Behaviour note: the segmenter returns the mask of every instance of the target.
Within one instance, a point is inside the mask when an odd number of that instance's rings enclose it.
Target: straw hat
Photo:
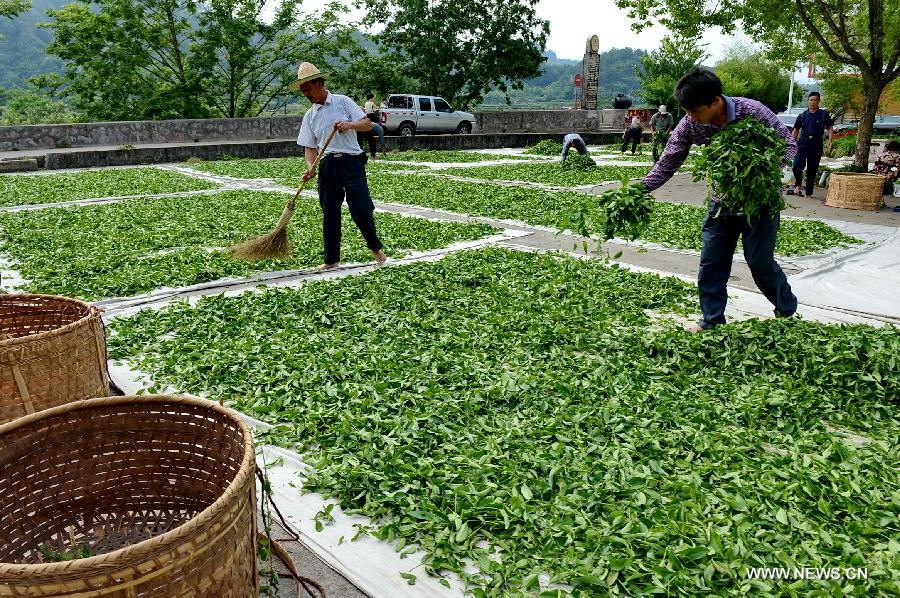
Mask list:
[[[307,62],[303,62],[298,69],[297,76],[297,80],[291,83],[288,88],[293,91],[299,90],[301,85],[309,81],[319,78],[325,79],[329,77],[330,73],[326,72],[322,72],[315,66],[311,63]]]

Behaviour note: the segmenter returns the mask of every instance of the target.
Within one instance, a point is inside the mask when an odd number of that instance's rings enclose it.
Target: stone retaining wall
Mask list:
[[[78,168],[181,162],[193,157],[209,160],[214,160],[225,154],[238,158],[271,158],[302,155],[302,151],[294,140],[258,140],[252,141],[171,145],[154,147],[139,146],[132,150],[80,148],[65,152],[54,152],[36,157],[40,166],[49,169]],[[465,149],[482,149],[529,146],[543,139],[562,140],[563,133],[549,134],[500,134],[436,135],[409,137],[387,137],[385,145],[387,150],[416,149],[456,150]],[[585,133],[581,135],[588,144],[604,144],[620,140],[620,134],[598,133]],[[366,142],[361,144],[364,149],[368,147]]]
[[[295,139],[301,122],[301,115],[231,119],[204,119],[114,122],[9,126],[0,127],[0,151],[11,151],[99,146],[112,146],[250,140]],[[568,110],[515,110],[476,113],[475,133],[530,133],[605,132],[622,129],[626,111],[609,109],[596,111]]]
[[[6,151],[96,146],[109,146],[217,141],[283,139],[296,138],[302,116],[283,116],[231,119],[201,119],[83,123],[47,125],[0,126],[0,151]]]

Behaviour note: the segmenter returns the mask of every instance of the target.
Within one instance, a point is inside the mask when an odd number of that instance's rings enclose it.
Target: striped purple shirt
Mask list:
[[[660,187],[674,175],[687,158],[692,145],[706,145],[716,133],[720,132],[723,128],[710,124],[701,124],[696,122],[689,116],[685,116],[674,129],[662,155],[642,182],[651,192]],[[726,124],[751,117],[774,128],[786,140],[785,161],[791,163],[797,151],[797,146],[789,128],[779,120],[774,113],[758,101],[746,98],[722,96],[726,103]],[[719,201],[714,196],[712,201]]]

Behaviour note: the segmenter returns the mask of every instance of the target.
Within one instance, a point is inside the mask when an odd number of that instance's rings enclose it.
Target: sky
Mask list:
[[[599,36],[601,52],[614,47],[632,47],[649,51],[655,49],[669,30],[659,24],[649,27],[638,34],[631,29],[632,22],[623,9],[618,8],[613,0],[540,0],[537,6],[538,15],[550,22],[550,34],[546,48],[555,52],[559,58],[582,59],[587,38],[595,34]],[[713,63],[722,56],[724,50],[737,39],[724,35],[719,31],[709,31],[703,36],[702,43],[708,44],[706,49]],[[742,36],[738,36],[741,41],[748,41]]]
[[[550,27],[547,49],[553,51],[559,58],[581,60],[587,39],[595,33],[600,38],[600,52],[615,47],[632,47],[649,51],[658,47],[661,40],[669,31],[658,24],[649,27],[638,34],[631,29],[631,21],[625,11],[616,6],[614,0],[540,0],[536,8],[539,17],[548,20]],[[724,35],[719,29],[706,31],[700,42],[706,45],[706,51],[710,58],[705,62],[711,66],[720,59],[727,48],[737,42],[748,44],[749,39],[739,33],[735,36]],[[308,11],[326,4],[327,0],[306,0],[303,4],[303,10]],[[805,79],[806,65],[799,65],[796,79],[802,83]],[[361,19],[362,11],[352,9],[348,15],[351,20]],[[351,0],[342,0],[343,5],[352,6]]]

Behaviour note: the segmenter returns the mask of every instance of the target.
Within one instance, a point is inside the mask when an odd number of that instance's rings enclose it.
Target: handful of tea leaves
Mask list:
[[[632,239],[637,238],[648,220],[654,199],[642,183],[630,183],[627,179],[623,179],[619,188],[608,190],[599,195],[585,194],[583,200],[577,203],[574,209],[564,221],[563,227],[583,236],[599,235],[602,240],[612,239],[618,232]]]
[[[710,187],[710,194],[716,196],[730,213],[746,215],[748,222],[758,217],[764,210],[779,211],[787,207],[781,191],[782,166],[786,141],[776,130],[752,118],[747,118],[734,124],[726,126],[721,132],[714,136],[709,144],[701,148],[700,154],[694,165],[693,181],[705,179]]]

